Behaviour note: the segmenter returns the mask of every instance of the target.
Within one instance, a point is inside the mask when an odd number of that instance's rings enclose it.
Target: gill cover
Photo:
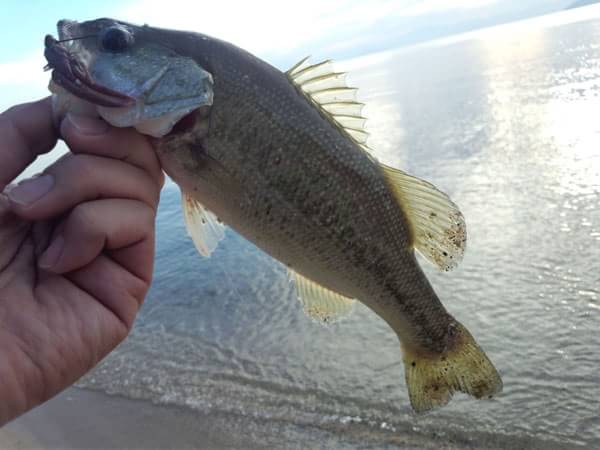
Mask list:
[[[142,133],[156,137],[161,137],[168,133],[181,118],[199,107],[213,105],[213,76],[201,67],[194,59],[180,54],[174,49],[152,40],[152,34],[150,29],[108,19],[99,19],[94,21],[84,22],[60,21],[58,25],[59,41],[48,41],[51,45],[60,46],[61,53],[67,54],[67,60],[58,66],[49,60],[49,66],[59,73],[54,76],[50,89],[58,98],[54,100],[58,110],[72,108],[78,100],[87,104],[86,109],[80,105],[78,109],[98,115],[115,127],[134,127]],[[131,104],[120,107],[107,106],[94,101],[94,89],[100,93],[106,91],[120,94],[134,100]],[[80,72],[86,75],[84,80],[78,79],[69,84],[59,81],[65,79],[65,73],[72,77],[71,68],[79,68],[74,73],[77,79]],[[89,94],[86,99],[73,90],[73,85],[79,85],[84,81]]]

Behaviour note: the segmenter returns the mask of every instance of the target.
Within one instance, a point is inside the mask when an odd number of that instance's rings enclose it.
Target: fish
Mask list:
[[[429,182],[379,162],[367,142],[363,104],[357,101],[355,88],[347,86],[344,73],[336,72],[331,60],[312,64],[308,57],[284,72],[231,43],[199,33],[142,26],[107,18],[81,22],[62,20],[57,23],[58,39],[48,35],[44,41],[55,114],[58,118],[68,112],[98,116],[116,127],[133,127],[150,137],[165,172],[180,186],[186,228],[200,254],[209,257],[223,238],[226,225],[286,266],[305,312],[318,322],[331,323],[348,315],[358,300],[386,322],[398,337],[410,403],[415,413],[423,413],[447,404],[456,391],[478,398],[491,398],[503,389],[498,371],[467,329],[445,309],[419,264],[416,252],[444,272],[458,266],[466,249],[466,227],[463,214],[451,199]]]

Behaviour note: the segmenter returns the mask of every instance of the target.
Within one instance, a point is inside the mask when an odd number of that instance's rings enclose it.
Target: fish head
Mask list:
[[[160,30],[146,26],[139,26],[116,20],[104,18],[85,22],[62,20],[57,23],[58,39],[48,35],[45,39],[45,56],[48,63],[47,68],[52,70],[50,89],[54,94],[55,113],[59,116],[69,111],[99,116],[116,127],[134,127],[143,133],[155,137],[161,137],[172,131],[173,127],[194,111],[213,104],[213,76],[191,57],[179,52],[168,35],[168,30]]]

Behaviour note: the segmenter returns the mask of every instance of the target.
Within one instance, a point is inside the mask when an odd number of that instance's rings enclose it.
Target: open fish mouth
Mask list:
[[[144,134],[159,138],[171,132],[181,119],[200,108],[212,105],[213,100],[212,75],[201,67],[193,58],[179,53],[144,33],[144,28],[110,19],[99,19],[81,23],[74,21],[62,20],[57,23],[58,39],[48,34],[44,42],[47,65],[46,70],[53,69],[49,88],[53,95],[53,107],[57,121],[68,112],[100,117],[114,127],[132,127]],[[195,121],[188,120],[179,125],[196,125]]]
[[[64,46],[61,41],[56,40],[52,35],[45,36],[45,48],[44,55],[48,63],[47,68],[53,69],[52,76],[52,81],[76,96],[99,106],[112,107],[127,107],[135,104],[137,99],[126,94],[105,87],[94,82],[85,64],[73,53]]]

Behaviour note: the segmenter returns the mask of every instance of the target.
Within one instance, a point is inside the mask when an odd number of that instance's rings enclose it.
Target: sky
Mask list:
[[[0,54],[0,111],[12,104],[45,95],[49,75],[41,70],[44,65],[42,42],[45,34],[54,33],[57,20],[64,18],[79,20],[108,17],[157,26],[198,31],[230,41],[284,70],[303,57],[310,54],[316,59],[323,58],[345,59],[380,50],[388,49],[564,9],[572,0],[368,0],[306,0],[291,2],[276,0],[219,0],[213,1],[195,0],[113,0],[68,2],[51,0],[3,0],[0,24],[3,45]]]

